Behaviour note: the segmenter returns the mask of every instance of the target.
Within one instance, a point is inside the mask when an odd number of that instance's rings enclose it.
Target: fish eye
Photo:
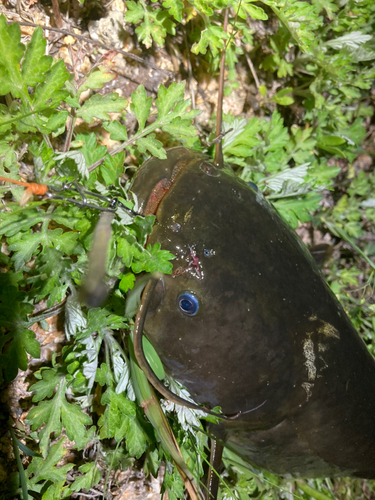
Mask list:
[[[193,293],[189,292],[184,292],[179,295],[178,300],[178,306],[181,312],[186,315],[189,316],[194,316],[198,313],[199,307],[199,302],[197,298]]]

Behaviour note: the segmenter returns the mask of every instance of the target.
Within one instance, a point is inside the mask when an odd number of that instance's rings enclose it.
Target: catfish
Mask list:
[[[138,320],[169,373],[188,389],[194,400],[208,408],[220,406],[226,418],[210,426],[209,432],[244,459],[276,474],[308,477],[349,476],[375,479],[375,362],[319,270],[304,244],[257,189],[236,177],[220,162],[214,162],[205,154],[178,147],[168,150],[166,160],[150,159],[138,171],[131,190],[137,195],[141,214],[156,214],[156,223],[147,243],[159,243],[176,256],[172,274],[156,278],[146,308],[141,308]],[[150,381],[160,390],[161,383],[149,376]]]

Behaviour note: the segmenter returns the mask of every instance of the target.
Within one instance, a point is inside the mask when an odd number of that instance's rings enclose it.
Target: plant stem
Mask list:
[[[305,493],[317,500],[332,500],[332,497],[329,497],[323,493],[316,490],[311,487],[307,484],[301,481],[296,481],[296,483],[299,489],[300,489]]]

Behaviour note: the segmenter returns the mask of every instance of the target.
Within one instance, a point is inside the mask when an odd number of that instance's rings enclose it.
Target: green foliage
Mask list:
[[[223,158],[245,182],[254,182],[293,228],[308,221],[352,250],[352,255],[331,263],[328,281],[374,354],[375,309],[369,298],[375,277],[374,266],[375,245],[364,238],[375,221],[375,176],[362,170],[357,173],[352,164],[366,133],[363,122],[371,113],[366,104],[375,73],[372,34],[375,10],[368,2],[316,0],[309,2],[270,0],[256,2],[240,0],[166,0],[159,3],[126,1],[125,21],[135,25],[139,41],[147,47],[164,45],[166,37],[184,28],[194,61],[203,61],[216,71],[222,50],[226,45],[229,76],[235,89],[236,64],[246,52],[265,78],[278,84],[259,88],[259,112],[248,120],[227,114],[224,119]],[[68,343],[49,367],[43,367],[34,374],[38,381],[32,385],[34,406],[27,416],[42,455],[33,457],[26,470],[28,489],[44,499],[69,497],[71,493],[89,489],[100,481],[100,472],[95,463],[59,465],[64,456],[65,435],[80,450],[94,443],[103,458],[118,464],[145,456],[145,468],[155,475],[162,460],[167,464],[163,487],[171,499],[184,498],[183,484],[169,455],[135,401],[136,385],[127,341],[123,348],[118,331],[124,331],[127,339],[132,326],[131,318],[124,317],[123,301],[141,272],[171,273],[173,256],[159,245],[146,245],[155,217],[132,217],[120,206],[113,220],[106,269],[108,284],[121,279],[102,309],[82,309],[77,291],[84,280],[98,212],[59,200],[30,201],[25,208],[17,205],[25,188],[9,184],[0,187],[5,207],[0,213],[0,233],[4,242],[0,262],[6,271],[0,274],[0,324],[3,330],[0,345],[0,378],[7,382],[15,378],[19,370],[27,370],[28,357],[40,357],[40,345],[30,327],[39,319],[30,316],[40,300],[49,308],[65,300],[65,329]],[[155,102],[141,85],[131,95],[130,108],[139,126],[131,136],[124,125],[128,102],[116,93],[101,95],[94,93],[116,77],[106,59],[77,82],[69,74],[63,62],[44,55],[46,43],[39,28],[35,30],[30,42],[23,46],[18,24],[7,25],[5,17],[0,15],[0,95],[7,97],[0,107],[0,176],[19,180],[19,162],[33,163],[36,182],[59,186],[74,180],[95,193],[120,199],[125,207],[137,210],[137,203],[121,180],[126,150],[141,163],[149,155],[166,158],[162,140],[181,142],[202,149],[192,122],[200,111],[190,109],[190,100],[184,100],[185,84],[180,82],[160,87]],[[340,485],[327,480],[287,481],[248,466],[228,452],[220,498],[308,498],[317,494],[322,498],[334,498]],[[163,405],[187,465],[198,480],[203,474],[202,462],[206,459],[206,437],[198,414],[165,401]],[[188,392],[166,376],[152,345],[145,352],[157,372],[176,393],[189,400]],[[248,23],[250,17],[268,28],[261,44],[255,41]],[[99,125],[109,132],[111,139],[122,143],[110,152],[102,144]],[[348,484],[342,498],[359,498],[358,486]],[[304,112],[296,124],[290,126],[291,104]],[[348,167],[344,189],[337,181],[342,160]],[[97,127],[90,133],[76,130],[76,119]],[[222,28],[223,8],[229,8],[229,32]],[[105,450],[103,439],[117,440],[116,452]],[[321,206],[323,195],[336,201],[329,208]],[[90,205],[104,206],[104,200],[90,197]],[[72,483],[66,481],[67,471],[78,473]],[[63,194],[78,200],[80,196],[73,189]],[[84,102],[80,99],[85,91],[91,92]]]

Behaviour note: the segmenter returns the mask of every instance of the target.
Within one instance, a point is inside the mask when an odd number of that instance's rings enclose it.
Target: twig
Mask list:
[[[225,63],[226,47],[225,44],[222,53],[220,67],[219,87],[218,98],[217,112],[216,121],[216,136],[221,135],[222,118],[223,94],[224,90],[224,81]],[[220,140],[215,147],[215,157],[214,161],[215,165],[222,165],[223,162],[222,145]],[[226,9],[224,16],[223,29],[226,33],[228,24],[228,9]]]
[[[63,24],[63,22],[60,11],[59,4],[58,0],[52,0],[52,7],[55,19],[56,24],[58,28],[62,28]]]
[[[160,68],[155,64],[151,62],[148,62],[136,55],[107,45],[82,35],[75,34],[75,33],[70,31],[58,28],[26,22],[16,21],[8,21],[8,24],[18,23],[19,25],[33,27],[39,27],[44,30],[52,31],[66,35],[83,41],[89,44],[101,47],[106,50],[113,51],[113,50],[121,54],[125,57],[132,59],[161,73],[167,75],[171,80],[175,76],[174,72],[168,71]]]
[[[187,51],[187,62],[188,66],[189,82],[188,80],[190,95],[191,95],[192,109],[196,109],[195,100],[195,94],[192,82],[193,82],[193,77],[191,61],[190,56],[190,52],[187,40],[186,32],[184,30],[184,39]]]
[[[252,62],[248,54],[245,54],[246,59],[253,77],[257,88],[259,91],[260,84]]]

